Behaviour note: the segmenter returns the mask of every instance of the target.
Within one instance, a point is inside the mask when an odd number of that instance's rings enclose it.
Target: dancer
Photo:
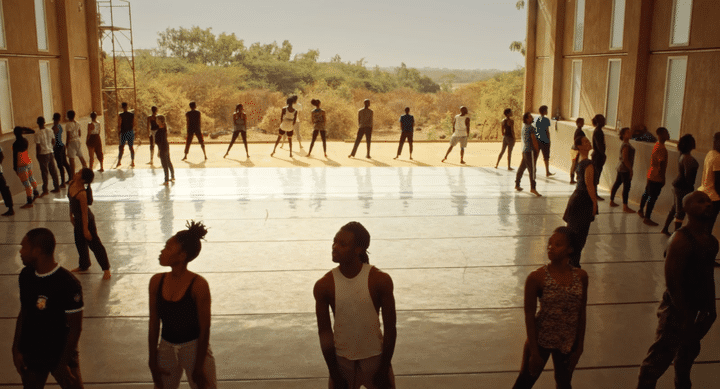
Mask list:
[[[706,155],[704,161],[701,184],[701,186],[697,189],[707,194],[713,202],[714,216],[711,224],[709,227],[711,234],[720,209],[720,132],[716,132],[713,137],[713,148]]]
[[[414,129],[414,117],[409,114],[411,108],[407,107],[405,109],[405,115],[400,117],[401,131],[401,135],[397,154],[394,159],[398,159],[400,157],[405,140],[407,139],[409,145],[410,155],[409,159],[412,160],[413,141]]]
[[[14,365],[21,377],[24,388],[43,388],[50,373],[62,389],[83,389],[79,362],[78,343],[82,328],[83,312],[83,296],[81,284],[71,273],[57,263],[54,257],[56,242],[53,233],[45,228],[36,228],[28,232],[21,241],[20,257],[24,266],[19,277],[20,299],[21,306],[16,325],[12,351]]]
[[[281,139],[283,135],[287,135],[288,139],[290,154],[290,158],[293,158],[292,151],[292,138],[293,134],[294,124],[297,119],[297,111],[293,107],[293,98],[289,98],[285,101],[287,102],[287,106],[283,108],[281,113],[279,134],[277,139],[271,156],[273,156],[276,150],[277,146]]]
[[[538,117],[535,123],[536,133],[538,140],[538,145],[543,156],[546,169],[546,176],[549,177],[555,174],[549,171],[550,145],[550,133],[549,129],[551,125],[550,119],[546,117],[548,111],[548,107],[544,105],[539,108],[540,117]],[[535,156],[537,159],[538,155]]]
[[[604,116],[600,114],[593,116],[592,123],[595,129],[594,129],[592,137],[592,148],[593,146],[592,160],[595,173],[595,184],[596,190],[599,182],[604,165],[607,159],[606,154],[606,147],[603,128],[606,124],[606,120]],[[600,202],[605,199],[598,195],[597,198]]]
[[[188,106],[192,109],[186,113],[187,133],[187,137],[185,149],[185,154],[182,160],[184,161],[187,160],[187,156],[193,136],[197,137],[204,155],[204,159],[207,160],[203,136],[201,129],[201,112],[196,109],[196,102],[190,102]]]
[[[616,207],[619,205],[613,201],[620,186],[623,185],[622,199],[623,203],[623,211],[627,213],[632,213],[636,212],[628,207],[629,193],[632,181],[635,152],[635,148],[629,143],[629,141],[632,134],[629,127],[625,127],[620,130],[619,135],[622,142],[620,153],[620,161],[617,167],[617,174],[615,182],[612,187],[611,191],[610,202],[610,207]]]
[[[83,168],[74,175],[73,179],[69,182],[68,192],[70,215],[70,221],[74,228],[74,237],[75,243],[79,256],[79,266],[71,271],[74,272],[83,272],[88,270],[90,266],[89,252],[88,248],[93,251],[97,261],[103,271],[103,280],[107,280],[111,278],[110,267],[107,252],[98,235],[94,214],[92,212],[89,207],[93,202],[93,198],[91,184],[94,178],[94,174],[92,170],[88,168]]]
[[[12,195],[3,174],[2,163],[4,159],[4,153],[0,147],[0,193],[2,196],[4,203],[8,210],[0,216],[10,216],[14,215],[13,205],[14,206]]]
[[[160,266],[170,266],[171,272],[155,274],[150,280],[149,295],[150,318],[149,323],[149,365],[154,384],[165,389],[178,388],[184,369],[191,389],[217,389],[215,361],[209,346],[211,315],[211,297],[208,283],[203,277],[186,269],[188,264],[198,256],[201,250],[201,241],[208,231],[203,224],[192,221],[187,223],[187,229],[177,233],[167,241],[159,257]],[[162,334],[160,328],[162,322]]]
[[[87,163],[82,153],[81,144],[81,126],[75,119],[75,113],[73,110],[69,110],[66,115],[68,122],[65,128],[67,133],[67,142],[66,146],[67,150],[67,156],[70,166],[70,171],[74,176],[75,170],[75,158],[77,157],[80,161],[83,168],[87,168]]]
[[[303,109],[302,105],[298,101],[298,95],[294,95],[290,97],[293,101],[293,108],[298,112],[296,120],[293,127],[293,132],[298,142],[300,149],[304,149],[301,142],[301,132],[300,125],[301,117],[300,113]]]
[[[586,327],[586,316],[588,276],[584,270],[573,267],[570,263],[570,258],[575,249],[574,233],[567,227],[558,227],[548,241],[547,252],[550,263],[532,272],[527,278],[525,286],[524,308],[527,337],[523,352],[523,358],[520,373],[513,387],[515,389],[531,388],[539,377],[551,354],[553,358],[554,374],[557,388],[571,388],[572,374],[583,352]],[[539,299],[540,309],[536,310]]]
[[[575,143],[579,151],[580,159],[576,168],[576,172],[578,177],[575,190],[569,199],[563,218],[567,225],[575,234],[576,246],[570,260],[570,264],[576,267],[580,268],[580,257],[588,236],[590,225],[594,220],[598,210],[596,190],[594,184],[594,167],[588,156],[592,146],[589,139],[585,137],[580,137],[575,139]]]
[[[36,122],[38,126],[38,130],[35,135],[36,149],[36,156],[40,167],[42,180],[43,180],[41,197],[49,194],[49,190],[48,172],[52,179],[54,188],[52,192],[57,194],[60,190],[58,176],[53,151],[54,135],[52,129],[45,127],[45,121],[44,117],[38,117]]]
[[[678,175],[672,183],[672,189],[674,197],[674,203],[668,215],[663,228],[661,232],[670,237],[669,226],[673,219],[675,220],[675,230],[678,230],[682,225],[685,216],[685,212],[682,206],[683,198],[688,194],[694,191],[694,185],[696,178],[699,165],[698,161],[691,155],[691,151],[696,147],[695,138],[690,134],[686,134],[679,139],[677,147],[681,154],[678,163]]]
[[[227,157],[230,151],[230,150],[238,136],[238,134],[242,136],[243,143],[245,147],[246,153],[247,158],[250,158],[248,149],[246,129],[247,123],[247,117],[244,112],[242,104],[237,104],[236,109],[233,115],[234,130],[232,136],[229,146],[226,153],[223,158]]]
[[[665,183],[665,178],[668,159],[668,153],[664,144],[669,138],[669,134],[667,129],[663,127],[659,127],[656,131],[658,138],[651,155],[650,167],[647,174],[647,185],[641,199],[638,215],[643,219],[643,223],[650,226],[657,226],[659,224],[651,220],[652,211],[657,200]],[[647,209],[644,208],[647,202]]]
[[[495,168],[497,168],[507,148],[508,154],[507,158],[508,160],[508,170],[514,170],[511,166],[511,159],[513,150],[516,142],[514,130],[514,122],[511,117],[512,115],[512,111],[510,108],[506,108],[503,113],[505,117],[501,122],[501,134],[503,135],[503,139],[502,148],[496,163]]]
[[[705,193],[697,191],[686,196],[683,200],[683,207],[689,219],[688,224],[675,232],[669,240],[665,261],[665,274],[666,288],[657,312],[658,322],[654,344],[650,347],[647,356],[641,364],[637,389],[655,388],[657,381],[674,361],[675,371],[675,388],[691,388],[690,372],[695,359],[700,353],[700,342],[710,329],[716,318],[715,285],[713,265],[718,251],[718,240],[712,236],[709,229],[714,213],[711,199]]]
[[[32,163],[28,151],[28,141],[23,136],[23,134],[35,134],[34,130],[28,128],[16,126],[14,132],[16,139],[12,146],[13,154],[13,168],[17,174],[25,189],[27,199],[27,203],[19,208],[23,209],[32,208],[34,200],[39,196],[37,189],[37,184],[33,176]]]
[[[527,168],[531,186],[531,193],[539,197],[541,196],[536,189],[536,179],[535,181],[536,169],[535,162],[538,149],[537,140],[533,124],[533,118],[531,112],[526,112],[523,116],[523,121],[524,125],[521,131],[521,136],[523,144],[523,149],[522,151],[523,159],[516,174],[515,187],[515,191],[521,191],[524,189],[520,185],[521,178]]]
[[[570,177],[570,184],[576,184],[575,176],[575,172],[578,160],[579,154],[575,145],[574,140],[571,147],[571,160]],[[587,137],[583,129],[584,125],[585,125],[584,118],[576,118],[576,128],[575,132],[573,136],[573,140],[579,137]]]
[[[136,121],[134,113],[128,111],[128,104],[123,101],[121,105],[123,112],[118,115],[118,126],[120,141],[119,148],[118,161],[116,167],[120,167],[125,145],[127,142],[131,155],[131,167],[135,167],[134,160],[134,144]]]
[[[332,248],[332,260],[339,265],[316,282],[313,291],[316,303],[316,315],[321,349],[329,371],[329,388],[338,388],[359,389],[362,385],[369,389],[385,389],[396,388],[391,363],[397,336],[395,302],[393,292],[393,281],[389,275],[370,265],[367,252],[370,242],[370,234],[359,222],[350,222],[341,228],[335,236]],[[383,331],[381,331],[378,315],[382,310]],[[330,308],[334,316],[334,326],[331,325]]]
[[[164,174],[164,181],[162,185],[168,186],[171,181],[175,182],[174,168],[171,161],[169,151],[169,143],[167,137],[167,127],[166,120],[164,115],[159,115],[156,117],[158,128],[155,135],[155,142],[158,147],[158,153]],[[168,171],[170,172],[170,176],[168,175]]]
[[[97,113],[93,111],[90,115],[91,121],[88,125],[88,132],[86,141],[86,145],[88,149],[89,157],[89,167],[91,170],[94,166],[94,158],[96,155],[100,165],[99,172],[104,172],[103,160],[104,156],[101,136],[100,134],[102,130],[102,124],[97,119]]]
[[[156,142],[156,138],[155,136],[158,129],[157,121],[157,114],[158,108],[155,106],[151,106],[151,115],[147,117],[146,124],[149,135],[150,151],[150,161],[148,164],[152,165],[154,161],[154,151]]]
[[[60,123],[61,117],[60,113],[53,113],[53,124],[52,128],[54,135],[54,144],[53,151],[54,155],[60,175],[61,181],[60,189],[64,189],[66,183],[65,174],[67,171],[67,179],[68,181],[72,179],[72,174],[66,156],[66,148],[63,142],[63,129]]]
[[[351,153],[347,158],[354,158],[358,147],[363,136],[365,136],[367,144],[367,151],[366,158],[371,159],[370,153],[372,132],[373,128],[374,117],[373,112],[370,108],[370,99],[364,99],[364,107],[358,111],[358,126],[359,126],[356,139]]]
[[[322,140],[323,145],[323,149],[325,158],[327,158],[326,141],[326,112],[320,108],[321,101],[317,99],[311,100],[311,105],[317,107],[311,112],[311,116],[313,125],[313,133],[311,142],[310,147],[308,152],[308,156],[310,156],[315,142],[319,133]]]
[[[445,162],[449,154],[455,145],[460,144],[460,163],[465,165],[464,156],[465,149],[467,146],[467,141],[470,134],[470,119],[468,113],[468,109],[463,106],[460,109],[461,113],[453,118],[452,124],[453,132],[450,141],[450,145],[445,156],[441,162]]]

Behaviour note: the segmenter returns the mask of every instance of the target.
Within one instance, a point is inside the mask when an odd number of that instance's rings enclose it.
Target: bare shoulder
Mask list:
[[[391,276],[387,273],[373,266],[370,270],[369,275],[369,279],[371,284],[379,288],[392,292],[394,287],[393,282]]]
[[[545,271],[544,267],[541,267],[531,272],[527,277],[526,282],[526,286],[542,286],[545,278]]]
[[[583,284],[586,285],[588,284],[589,277],[586,271],[582,269],[575,269]]]
[[[313,293],[316,300],[326,299],[328,295],[334,291],[334,279],[331,271],[329,271],[314,284]]]
[[[151,278],[149,285],[150,291],[155,291],[159,288],[160,281],[165,273],[158,273],[154,275]]]
[[[192,287],[193,287],[192,292],[195,296],[206,297],[210,296],[210,292],[209,285],[207,281],[202,275],[196,274],[195,279],[193,282]]]

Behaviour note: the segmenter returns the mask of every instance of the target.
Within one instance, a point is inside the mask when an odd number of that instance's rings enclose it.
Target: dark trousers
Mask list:
[[[13,207],[13,200],[12,195],[4,177],[2,173],[0,173],[0,194],[1,194],[6,207],[11,208]]]
[[[248,149],[247,140],[247,136],[246,131],[242,131],[240,130],[238,131],[234,131],[232,135],[231,141],[228,148],[227,152],[229,153],[231,147],[232,147],[236,140],[239,135],[243,138],[242,139],[246,152],[246,154],[249,154]]]
[[[161,147],[158,154],[164,173],[165,181],[169,181],[169,176],[173,179],[175,178],[174,173],[174,168],[170,159],[169,150],[163,150]],[[171,176],[168,175],[168,171],[170,172]]]
[[[604,154],[593,153],[592,157],[592,161],[594,169],[594,174],[595,184],[596,188],[598,186],[602,171],[605,163],[607,159],[606,155]]]
[[[523,152],[522,154],[523,158],[521,163],[516,174],[516,181],[515,179],[516,186],[519,186],[523,175],[526,169],[528,170],[531,185],[531,189],[536,189],[536,182],[535,178],[536,172],[536,167],[535,163],[537,158],[534,154],[534,150],[529,152]]]
[[[640,210],[644,210],[646,202],[647,204],[647,208],[644,213],[644,218],[650,219],[653,209],[658,198],[664,185],[664,182],[656,182],[648,180],[645,190],[642,196],[640,206]]]
[[[587,218],[587,220],[576,220],[580,218],[574,218],[569,222],[567,223],[567,227],[574,231],[575,234],[576,246],[570,256],[570,264],[576,267],[580,268],[580,262],[582,251],[586,243],[589,232],[589,229],[592,222],[592,218]]]
[[[193,136],[197,137],[198,141],[203,149],[204,151],[204,139],[201,131],[199,130],[189,130],[188,128],[187,134],[185,150],[185,154],[188,154],[191,142],[192,142]]]
[[[568,389],[572,388],[571,384],[573,369],[569,367],[570,354],[565,354],[555,349],[546,349],[539,346],[540,355],[544,362],[543,367],[552,354],[554,369],[554,375],[556,383],[556,388],[561,389]],[[520,373],[512,389],[528,389],[533,387],[540,375],[532,376],[530,373],[529,359],[530,361],[530,348],[528,343],[526,342],[523,353],[523,359]]]
[[[326,131],[324,130],[314,130],[312,136],[310,147],[308,153],[308,154],[312,152],[313,147],[318,134],[322,137],[321,138],[323,145],[323,150],[325,155],[326,153]]]
[[[367,146],[367,156],[370,156],[372,128],[359,128],[357,134],[357,135],[351,154],[354,157],[363,136],[367,137],[366,138]]]
[[[93,251],[97,261],[103,270],[109,270],[110,267],[107,253],[98,235],[94,216],[88,208],[88,228],[92,238],[90,241],[86,240],[83,231],[83,224],[81,219],[75,218],[74,233],[75,244],[79,255],[79,268],[86,271],[90,266],[89,249]]]
[[[42,191],[47,193],[48,189],[48,172],[52,178],[54,189],[59,189],[58,173],[57,170],[53,153],[48,154],[38,154],[37,157],[40,166],[42,179],[43,180]]]
[[[618,171],[615,182],[612,187],[610,200],[614,201],[615,196],[620,186],[623,185],[623,190],[622,194],[623,204],[627,205],[629,197],[629,192],[631,188],[631,181],[630,172],[622,172]]]
[[[413,150],[413,135],[414,135],[412,131],[402,131],[401,134],[397,155],[397,156],[401,156],[403,146],[406,139],[408,140],[410,154],[412,154]]]
[[[80,370],[78,352],[75,350],[68,363],[69,370],[72,376],[67,375],[67,370],[60,369],[56,372],[52,372],[53,376],[61,388],[66,389],[83,389],[83,384]],[[26,370],[21,374],[21,378],[24,389],[40,389],[44,388],[48,377],[51,374],[51,369],[34,367],[30,364]]]
[[[674,197],[674,202],[669,212],[664,226],[667,229],[673,219],[677,220],[680,225],[685,217],[685,211],[682,205],[683,198],[688,194],[692,192],[674,187],[672,189]]]
[[[57,167],[59,171],[61,179],[61,184],[65,184],[66,181],[65,176],[65,171],[67,171],[68,177],[68,181],[72,179],[73,174],[70,170],[70,167],[66,157],[66,151],[64,146],[60,147],[54,147],[53,151],[54,156],[57,163]]]

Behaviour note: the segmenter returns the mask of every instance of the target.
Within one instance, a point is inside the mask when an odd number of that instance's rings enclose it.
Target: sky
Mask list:
[[[344,0],[313,0],[299,1],[277,0],[249,1],[245,0],[131,0],[134,47],[138,49],[151,49],[157,46],[158,33],[170,28],[198,26],[203,29],[210,27],[215,34],[233,33],[248,46],[257,41],[264,44],[288,40],[293,46],[293,55],[315,48],[320,52],[320,61],[328,61],[338,53],[344,62],[364,59],[368,67],[380,66],[385,67],[398,66],[403,62],[409,67],[418,68],[429,67],[455,69],[488,69],[511,70],[524,66],[524,59],[520,53],[508,51],[511,41],[526,39],[526,11],[515,9],[516,0],[446,0],[442,1],[370,0],[355,2]],[[116,26],[125,23],[116,11]]]

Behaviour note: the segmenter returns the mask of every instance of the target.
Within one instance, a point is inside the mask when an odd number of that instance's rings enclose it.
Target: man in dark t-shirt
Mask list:
[[[401,137],[399,143],[398,151],[396,157],[393,159],[397,159],[401,154],[404,143],[407,138],[407,140],[409,145],[410,155],[409,159],[412,160],[413,143],[414,125],[414,117],[409,114],[411,108],[407,107],[405,109],[405,115],[400,117],[401,131]]]
[[[121,105],[123,112],[118,115],[118,128],[120,140],[119,149],[118,162],[115,168],[121,166],[121,162],[124,151],[125,144],[127,143],[131,154],[131,167],[134,167],[134,143],[135,133],[134,131],[136,122],[134,113],[128,111],[128,104],[123,101]]]
[[[14,364],[26,388],[43,388],[50,373],[63,388],[83,388],[77,348],[82,324],[83,299],[81,284],[69,271],[59,265],[54,258],[55,239],[50,229],[38,228],[28,232],[21,242],[20,256],[25,267],[21,272],[19,277],[21,308],[17,321],[12,350]]]
[[[185,149],[185,153],[183,161],[187,159],[187,155],[189,151],[190,145],[194,136],[196,136],[201,147],[206,161],[207,157],[205,149],[203,136],[201,130],[201,115],[200,111],[196,110],[196,103],[192,101],[189,105],[191,109],[190,111],[186,112],[187,136]]]

